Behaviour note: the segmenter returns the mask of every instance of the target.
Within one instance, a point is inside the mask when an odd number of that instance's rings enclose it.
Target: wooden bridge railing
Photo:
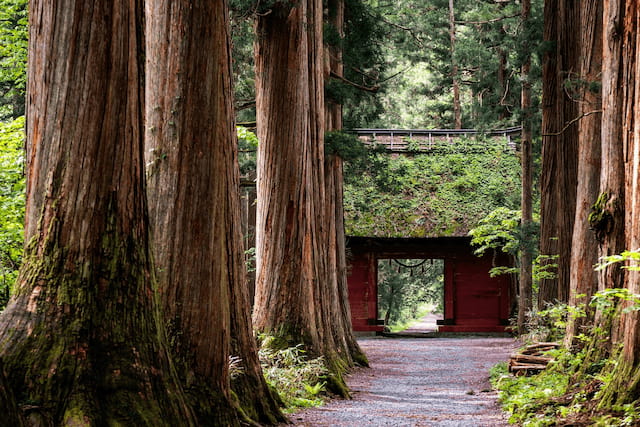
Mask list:
[[[383,147],[392,152],[421,152],[440,151],[444,148],[454,149],[452,147],[460,143],[456,141],[462,137],[475,136],[482,136],[486,138],[505,138],[506,148],[513,150],[518,150],[517,140],[519,140],[521,132],[521,127],[511,127],[506,129],[483,131],[472,129],[433,129],[429,130],[413,129],[356,129],[352,131],[367,145],[374,147]],[[472,144],[472,151],[478,151],[482,150],[482,144]]]

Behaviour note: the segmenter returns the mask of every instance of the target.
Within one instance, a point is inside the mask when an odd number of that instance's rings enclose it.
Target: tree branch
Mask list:
[[[408,67],[380,81],[378,85],[379,87],[379,84],[386,82],[409,70],[409,69],[413,67]]]
[[[504,20],[513,18],[518,17],[522,14],[518,13],[512,15],[504,16],[487,20],[485,21],[455,21],[456,24],[470,25],[479,24],[486,24],[498,22]]]
[[[568,122],[563,128],[560,132],[543,134],[540,136],[558,136],[562,134],[572,125],[584,117],[594,114],[598,113],[602,113],[602,110],[594,110],[582,114]]]
[[[419,46],[420,47],[424,47],[424,43],[423,42],[417,34],[417,30],[407,27],[401,25],[390,21],[386,19],[383,17],[381,17],[382,21],[387,24],[402,30],[410,34],[411,37],[416,41]]]
[[[330,77],[332,77],[343,82],[356,88],[365,91],[375,93],[379,90],[380,86],[379,85],[375,85],[370,87],[364,86],[351,81],[340,75],[339,75],[333,71],[330,72]]]
[[[256,102],[256,101],[254,98],[253,100],[241,101],[238,102],[235,107],[236,111],[240,111],[255,106]]]
[[[506,80],[503,96],[501,97],[499,105],[504,106],[510,106],[510,105],[505,103],[505,102],[510,90],[510,85],[511,77],[512,79],[514,73],[512,72],[509,77]]]

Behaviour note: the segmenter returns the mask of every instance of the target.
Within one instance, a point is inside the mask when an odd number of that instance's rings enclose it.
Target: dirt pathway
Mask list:
[[[352,400],[334,400],[322,407],[303,411],[290,416],[295,425],[302,426],[480,426],[493,427],[507,425],[506,420],[496,404],[496,394],[489,390],[488,371],[495,363],[506,360],[516,346],[515,340],[508,338],[467,337],[463,338],[390,338],[374,337],[360,339],[359,343],[368,356],[371,365],[371,369],[358,369],[347,379],[354,395]]]

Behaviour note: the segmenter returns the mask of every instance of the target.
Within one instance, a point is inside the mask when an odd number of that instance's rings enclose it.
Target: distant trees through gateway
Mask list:
[[[378,319],[384,319],[384,326],[392,330],[405,326],[408,322],[430,313],[438,314],[442,317],[444,306],[444,259],[402,259],[390,258],[378,260]]]

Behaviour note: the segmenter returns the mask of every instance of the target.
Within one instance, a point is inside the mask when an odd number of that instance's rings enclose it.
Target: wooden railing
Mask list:
[[[476,137],[473,143],[469,142],[470,138],[460,138],[472,136],[481,136],[485,138],[505,138],[505,149],[510,149],[515,151],[519,149],[518,142],[521,132],[521,127],[511,127],[506,129],[483,131],[472,129],[432,129],[428,130],[416,129],[356,129],[352,131],[367,145],[374,147],[382,147],[391,152],[431,152],[441,151],[445,148],[450,151],[457,146],[462,149],[466,148],[473,151],[482,151],[482,145]]]

